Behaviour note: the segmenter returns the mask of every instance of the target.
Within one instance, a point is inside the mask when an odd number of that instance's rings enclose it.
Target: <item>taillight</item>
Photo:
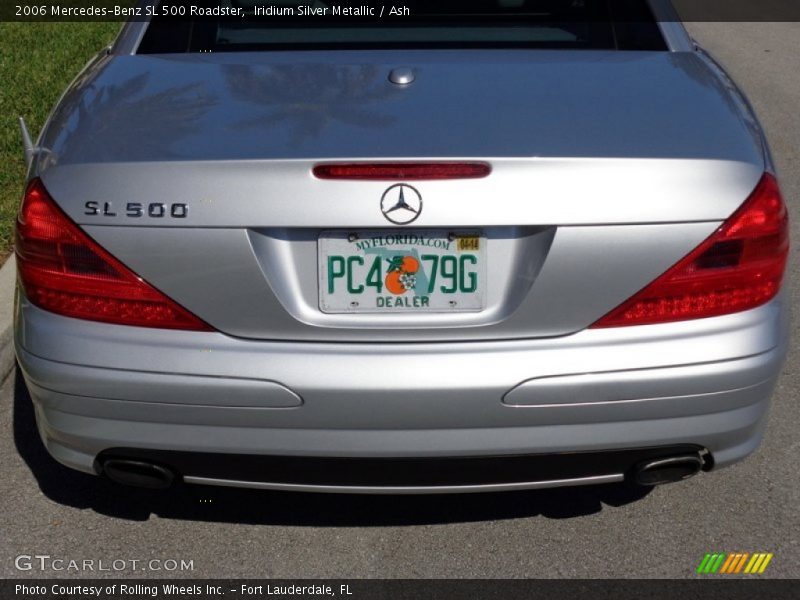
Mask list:
[[[594,324],[592,328],[599,328],[660,323],[717,316],[752,309],[769,301],[777,294],[781,286],[789,249],[788,216],[777,182],[772,175],[765,174],[748,200],[713,234],[691,253],[642,290]]]
[[[364,180],[393,181],[464,179],[486,178],[492,171],[490,164],[479,162],[430,162],[428,163],[333,163],[316,165],[313,169],[313,174],[319,179]]]
[[[36,179],[27,188],[17,220],[15,247],[19,280],[28,299],[34,304],[44,309],[61,315],[83,319],[124,325],[202,331],[209,331],[211,327],[144,281],[112,256],[78,228],[57,206],[48,194],[40,180]]]

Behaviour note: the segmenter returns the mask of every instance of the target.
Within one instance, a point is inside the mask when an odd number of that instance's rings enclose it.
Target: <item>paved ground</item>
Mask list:
[[[318,496],[197,488],[163,495],[120,489],[100,480],[67,471],[50,460],[36,437],[27,391],[12,375],[0,392],[0,495],[0,577],[26,576],[14,569],[14,557],[20,554],[44,554],[67,559],[193,559],[193,577],[688,577],[708,550],[775,552],[768,576],[800,577],[800,432],[800,354],[793,350],[778,389],[765,444],[757,455],[737,467],[636,496],[618,487],[480,496],[409,498]],[[703,24],[692,28],[696,36],[726,64],[753,101],[769,133],[792,211],[795,242],[800,239],[800,163],[798,159],[800,78],[797,47],[800,40],[800,24]],[[798,305],[798,278],[792,284],[793,302]]]

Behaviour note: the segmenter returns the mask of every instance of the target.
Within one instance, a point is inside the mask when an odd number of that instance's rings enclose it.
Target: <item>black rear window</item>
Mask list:
[[[287,50],[410,49],[421,48],[504,48],[666,50],[664,41],[645,0],[410,0],[397,5],[378,2],[335,2],[319,0],[197,0],[177,10],[174,3],[157,9],[161,14],[153,18],[139,47],[139,54]]]

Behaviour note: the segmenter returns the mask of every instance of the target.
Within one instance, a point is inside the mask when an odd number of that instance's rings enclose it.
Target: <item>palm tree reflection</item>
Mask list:
[[[290,130],[290,144],[299,145],[312,138],[318,137],[335,122],[375,129],[388,127],[396,121],[396,117],[382,113],[376,107],[393,95],[393,91],[381,76],[382,70],[375,66],[307,64],[303,65],[232,65],[225,70],[225,76],[231,96],[238,101],[256,104],[264,108],[262,113],[234,122],[233,127],[239,131],[254,128],[273,128],[283,124]]]
[[[198,131],[202,118],[216,103],[216,97],[201,83],[192,83],[155,89],[148,85],[150,76],[147,72],[117,83],[104,85],[91,92],[81,94],[72,100],[69,134],[65,136],[64,154],[69,155],[74,162],[106,160],[144,160],[157,156],[172,158],[180,155],[172,146]],[[114,135],[101,135],[111,131]]]

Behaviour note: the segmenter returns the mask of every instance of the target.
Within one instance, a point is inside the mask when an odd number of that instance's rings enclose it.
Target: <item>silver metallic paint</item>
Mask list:
[[[540,52],[366,52],[164,57],[134,55],[147,23],[127,23],[111,51],[100,53],[68,90],[42,133],[30,176],[40,176],[60,206],[113,254],[227,334],[150,330],[79,321],[46,313],[19,296],[15,334],[16,352],[34,402],[40,432],[49,451],[64,464],[90,473],[95,454],[112,446],[327,456],[459,456],[611,449],[687,442],[707,447],[720,467],[742,459],[758,446],[771,393],[788,344],[786,295],[745,313],[681,323],[602,330],[583,329],[695,246],[738,207],[773,163],[750,105],[718,66],[694,46],[680,23],[669,22],[668,2],[652,0],[671,53]],[[489,308],[479,315],[422,315],[401,321],[390,315],[325,315],[314,309],[315,236],[318,229],[387,227],[374,205],[386,183],[318,181],[309,172],[318,160],[487,159],[495,169],[487,180],[416,183],[427,202],[417,227],[485,227],[493,246]],[[189,217],[180,223],[82,215],[87,200],[120,203],[170,200],[191,202]],[[395,89],[385,77],[398,62],[413,65],[421,77],[407,89]],[[308,96],[305,78],[315,81],[310,109],[295,118],[285,112],[297,98]],[[388,389],[383,374],[388,363],[411,375]],[[190,479],[223,485],[261,485],[245,482]],[[521,483],[525,486],[561,485],[554,481]],[[475,75],[488,84],[474,94]]]
[[[783,295],[766,306],[745,313],[691,322],[613,330],[588,330],[561,338],[522,341],[421,344],[333,344],[244,341],[213,333],[154,331],[84,322],[49,314],[20,299],[16,335],[19,361],[36,405],[40,428],[49,450],[64,464],[88,471],[97,452],[115,445],[205,451],[323,456],[462,456],[590,450],[687,443],[700,444],[711,451],[719,467],[749,455],[759,443],[772,390],[788,344],[787,309]],[[229,379],[270,378],[304,398],[303,407],[288,409],[189,405],[172,402],[172,390],[191,375]],[[590,380],[616,375],[624,400],[609,400],[607,384],[598,382],[599,402],[587,402],[591,389],[583,388],[573,402],[566,402],[562,389],[538,395],[534,405],[511,407],[501,401],[510,390],[550,377],[573,377],[576,372],[589,374]],[[133,391],[142,401],[108,399],[108,378]],[[387,364],[413,375],[387,389],[384,373]],[[135,393],[146,388],[149,377],[160,377],[158,396]]]
[[[41,143],[52,152],[42,169],[71,164],[214,160],[440,157],[589,157],[702,158],[758,163],[761,157],[751,141],[759,135],[734,103],[723,82],[695,52],[553,51],[519,50],[383,51],[288,52],[113,56],[85,72],[66,93]],[[400,58],[418,66],[419,79],[412,87],[396,88],[385,77]],[[414,135],[408,131],[407,122],[415,122]],[[520,89],[524,94],[507,94],[507,89]],[[484,82],[476,91],[475,80]]]
[[[487,308],[479,313],[387,314],[327,314],[319,310],[317,284],[317,230],[295,229],[192,229],[84,227],[91,236],[147,280],[222,331],[236,337],[293,340],[341,341],[434,341],[464,339],[504,339],[564,335],[587,327],[689,252],[719,226],[717,221],[661,225],[585,227],[516,227],[483,229],[488,238]]]
[[[186,483],[231,487],[265,489],[280,491],[310,492],[317,493],[380,494],[434,494],[457,493],[479,493],[523,490],[605,484],[623,481],[625,476],[621,473],[616,474],[569,479],[545,480],[506,484],[443,486],[417,486],[409,487],[387,486],[380,487],[356,486],[311,485],[257,482],[189,476],[184,478]]]

